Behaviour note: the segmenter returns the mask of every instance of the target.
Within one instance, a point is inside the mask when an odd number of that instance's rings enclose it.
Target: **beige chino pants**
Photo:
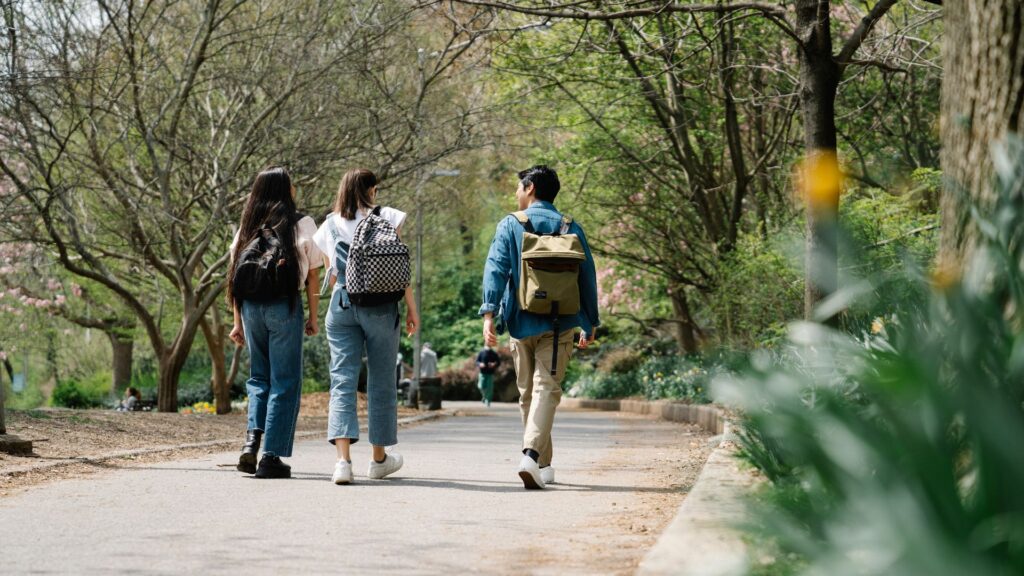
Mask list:
[[[555,412],[562,395],[561,384],[572,353],[574,330],[568,330],[561,333],[558,340],[558,357],[556,374],[552,377],[550,370],[552,355],[553,331],[522,339],[511,339],[511,346],[520,397],[520,405],[524,428],[523,449],[532,449],[539,453],[539,466],[545,467],[551,464],[553,452],[551,434]]]

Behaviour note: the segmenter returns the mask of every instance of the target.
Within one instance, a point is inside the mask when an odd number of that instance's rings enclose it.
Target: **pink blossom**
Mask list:
[[[55,279],[48,279],[47,284],[47,290],[51,292],[55,292],[61,289],[62,287],[61,283]]]
[[[72,294],[76,297],[81,297],[83,293],[82,287],[76,283],[72,283],[71,288]]]
[[[60,294],[55,298],[54,303],[57,306],[63,306],[66,301],[66,297],[62,294]]]

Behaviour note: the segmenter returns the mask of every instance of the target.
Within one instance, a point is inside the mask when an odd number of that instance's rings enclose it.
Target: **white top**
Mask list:
[[[331,259],[335,253],[335,239],[329,227],[329,221],[333,219],[338,236],[336,240],[351,244],[358,223],[365,218],[367,213],[361,209],[357,211],[355,219],[348,220],[342,218],[338,212],[332,212],[311,238],[321,253]],[[380,216],[386,219],[398,230],[407,218],[406,213],[390,207],[381,207]]]
[[[314,239],[317,229],[314,219],[309,216],[304,216],[296,225],[296,249],[299,265],[299,284],[298,288],[300,291],[304,288],[309,270],[318,268],[323,265],[323,255]],[[231,246],[231,253],[233,256],[239,237],[239,231],[236,231]]]

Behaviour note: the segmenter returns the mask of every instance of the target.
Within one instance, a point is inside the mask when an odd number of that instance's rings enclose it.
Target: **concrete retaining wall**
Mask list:
[[[627,412],[645,415],[655,415],[665,420],[698,424],[715,435],[722,435],[725,431],[725,419],[718,408],[712,405],[697,405],[671,401],[615,400],[600,400],[562,397],[561,407],[568,408]]]

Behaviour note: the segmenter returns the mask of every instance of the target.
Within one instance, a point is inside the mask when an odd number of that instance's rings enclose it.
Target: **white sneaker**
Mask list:
[[[332,482],[337,485],[348,484],[353,481],[353,474],[351,462],[342,459],[337,461],[332,478]]]
[[[548,466],[540,469],[540,475],[545,485],[555,483],[555,471],[553,466]]]
[[[403,462],[403,457],[396,453],[386,454],[385,460],[379,463],[371,459],[368,470],[367,476],[372,479],[381,479],[401,469]]]
[[[518,474],[522,480],[526,489],[542,489],[546,486],[540,469],[538,463],[528,456],[524,455],[519,465]]]

